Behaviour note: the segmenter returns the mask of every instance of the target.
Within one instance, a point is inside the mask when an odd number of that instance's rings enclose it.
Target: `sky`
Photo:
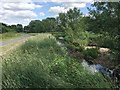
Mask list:
[[[48,17],[52,17],[56,18],[59,14],[60,13],[66,13],[69,9],[73,9],[75,7],[81,10],[82,13],[83,11],[83,14],[87,15],[89,14],[87,8],[87,7],[91,8],[91,4],[94,2],[91,0],[15,0],[17,1],[13,0],[2,0],[2,2],[0,2],[0,22],[5,23],[9,25],[16,24],[22,24],[24,26],[28,25],[31,20],[40,20],[44,19]]]

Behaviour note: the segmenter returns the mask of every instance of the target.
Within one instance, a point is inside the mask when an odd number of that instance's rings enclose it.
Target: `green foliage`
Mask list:
[[[13,25],[9,25],[2,23],[2,33],[11,32],[23,32],[23,28],[22,24]]]
[[[61,32],[51,32],[51,34],[57,38],[58,40],[59,38],[60,37],[65,37],[65,33]]]
[[[118,48],[118,36],[114,36],[114,37],[111,36],[107,33],[105,33],[102,35],[92,39],[93,42],[96,42],[97,46],[108,48],[112,49],[113,50],[117,50]]]
[[[78,45],[80,44],[76,45],[75,44],[75,43],[71,43],[73,44],[68,44],[67,47],[68,49],[81,52],[84,50],[84,47],[80,46]],[[76,44],[77,44],[78,43],[76,43]]]
[[[91,22],[89,24],[89,29],[92,29],[90,30],[96,33],[99,33],[104,32],[102,33],[107,32],[111,34],[111,35],[118,34],[118,24],[119,26],[118,22],[119,24],[118,20],[119,14],[118,15],[119,10],[118,8],[120,4],[120,3],[116,2],[95,2],[93,5],[92,3],[92,7],[95,7],[92,9],[89,8],[89,12],[91,16],[91,20],[90,20]]]
[[[18,33],[12,32],[8,32],[6,33],[2,33],[4,34],[0,35],[2,39],[2,41],[4,41],[9,40],[15,38],[23,36],[22,35]]]
[[[23,45],[19,47],[15,50],[11,51],[11,53],[7,55],[2,57],[2,72],[2,87],[5,88],[106,88],[115,87],[113,83],[110,81],[108,82],[102,75],[94,74],[93,74],[89,72],[84,69],[83,68],[81,64],[77,62],[72,59],[64,52],[61,49],[57,44],[55,38],[49,34],[41,34],[31,38],[30,40],[26,41]]]
[[[91,49],[88,48],[87,50],[83,51],[84,56],[85,54],[85,58],[86,60],[93,59],[94,59],[98,57],[98,48],[89,48]]]
[[[48,18],[44,19],[42,21],[38,20],[34,20],[29,23],[29,25],[24,27],[24,32],[31,33],[38,33],[51,32],[55,31],[56,27],[56,22],[55,18]]]
[[[67,11],[67,13],[59,13],[59,17],[57,17],[57,25],[60,27],[57,27],[59,31],[65,32],[68,28],[68,31],[70,29],[74,30],[75,28],[74,29],[75,24],[79,25],[77,23],[80,21],[82,13],[80,13],[80,10],[76,8],[72,9],[74,10],[70,9],[71,10]],[[66,30],[66,28],[67,28],[67,29]]]
[[[25,27],[25,31],[29,33],[38,33],[45,32],[44,29],[43,23],[39,20],[33,20],[35,21],[31,21],[28,26]],[[26,30],[27,29],[29,30]]]
[[[16,31],[19,32],[23,32],[23,28],[22,24],[17,24],[17,26]]]
[[[71,43],[72,43],[72,38],[68,36],[65,36],[65,38],[66,42]]]
[[[17,32],[15,30],[8,27],[2,25],[2,33],[10,32],[14,32],[12,33]]]
[[[116,62],[118,59],[118,52],[117,51],[113,51],[109,54],[111,55],[106,56],[108,57],[106,58],[112,62]]]
[[[87,32],[78,32],[76,33],[75,33],[73,38],[73,42],[77,42],[80,46],[84,46],[83,47],[88,45],[89,35],[88,37],[89,33]]]
[[[82,14],[79,9],[75,8],[73,10],[71,9],[66,13],[60,13],[58,18],[57,16],[57,24],[61,26],[57,28],[60,28],[61,31],[65,33],[65,40],[69,45],[70,43],[69,48],[73,48],[78,49],[80,46],[80,48],[88,45],[89,33],[85,31],[87,28],[88,27],[86,23],[85,24],[86,19],[84,16],[82,19]],[[80,45],[78,46],[71,45],[74,43],[78,43]]]

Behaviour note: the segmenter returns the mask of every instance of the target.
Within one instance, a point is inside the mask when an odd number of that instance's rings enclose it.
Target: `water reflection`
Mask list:
[[[84,68],[89,71],[91,71],[94,75],[94,73],[99,71],[96,69],[96,65],[89,65],[84,59],[82,63],[81,63]]]
[[[64,38],[63,37],[59,37],[59,39],[63,40]]]
[[[105,74],[108,76],[111,76],[109,75],[113,74],[113,70],[108,69],[110,68],[104,67],[98,64],[94,65],[89,65],[84,59],[82,63],[81,63],[83,67],[87,70],[92,72],[93,74],[97,72]]]
[[[61,47],[65,45],[64,44],[58,41],[57,40],[57,44]]]

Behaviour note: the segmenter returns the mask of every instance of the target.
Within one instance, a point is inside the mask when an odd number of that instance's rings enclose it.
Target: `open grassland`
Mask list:
[[[19,47],[18,47],[9,54],[2,56],[2,67],[3,65],[2,72],[2,87],[5,88],[50,88],[114,88],[115,86],[109,79],[105,79],[102,75],[95,73],[97,74],[93,74],[87,71],[83,68],[81,64],[75,61],[66,54],[63,48],[59,47],[55,38],[50,34],[41,34],[33,37],[27,41],[22,45]]]
[[[7,32],[9,33],[6,33],[0,34],[0,37],[1,41],[5,41],[10,40],[16,38],[22,37],[21,33]]]

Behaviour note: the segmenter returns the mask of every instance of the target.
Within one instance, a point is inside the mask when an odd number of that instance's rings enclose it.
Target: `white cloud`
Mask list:
[[[72,3],[66,2],[65,4],[64,2],[62,6],[66,8],[74,8],[74,7],[78,8],[82,8],[86,7],[86,3]]]
[[[50,6],[49,13],[53,13],[58,14],[58,13],[65,12],[66,13],[69,9],[73,9],[74,7],[79,8],[85,8],[86,7],[86,3],[94,1],[92,0],[66,0],[68,1],[64,0],[50,0],[55,3],[59,3],[63,5],[59,6],[51,7]]]
[[[19,19],[30,18],[38,16],[32,11],[28,10],[16,11],[18,12],[9,10],[4,10],[3,16],[4,14],[5,18],[6,16],[8,20],[10,18],[17,19]]]
[[[55,13],[56,14],[61,13],[65,13],[70,9],[65,9],[64,7],[56,6],[52,7],[51,6],[48,12],[51,13]]]
[[[42,12],[39,13],[40,16],[44,16],[45,14]]]
[[[27,10],[43,7],[40,5],[36,5],[33,3],[4,3],[2,6],[4,9],[16,11],[21,10]]]
[[[29,25],[29,23],[33,20],[35,19],[23,19],[25,20],[21,20],[23,21],[21,22],[23,26],[25,26]]]
[[[54,16],[54,17],[58,17],[60,15],[57,14],[55,15]]]
[[[66,12],[70,9],[73,9],[74,7],[78,8],[82,8],[86,7],[86,4],[84,3],[72,3],[66,2],[61,5],[63,6],[58,6],[50,7],[49,11],[47,12],[56,14],[61,13],[68,13]]]
[[[70,2],[82,2],[86,3],[89,2],[89,3],[95,0],[0,0],[2,1],[0,2],[53,2],[57,3]],[[97,1],[103,1],[101,0],[96,0]],[[116,1],[118,0],[114,0]]]
[[[33,2],[33,0],[2,0],[0,1],[4,3],[5,2],[10,2],[8,3],[13,2],[24,2],[22,3],[29,2]]]
[[[22,24],[22,22],[21,21],[25,19],[31,19],[35,17],[37,17],[37,14],[35,12],[31,11],[36,8],[41,8],[42,6],[41,5],[37,5],[32,2],[25,2],[23,3],[22,1],[18,3],[19,2],[6,2],[8,1],[4,2],[6,3],[0,2],[0,16],[1,22],[3,22],[9,24],[20,23],[21,22]],[[23,23],[23,25],[24,23],[23,21]]]
[[[93,0],[46,0],[49,1],[60,3],[65,3],[67,2],[76,3],[74,2],[78,3],[82,3],[80,2],[84,3],[88,3],[89,1],[89,3],[95,1]]]

